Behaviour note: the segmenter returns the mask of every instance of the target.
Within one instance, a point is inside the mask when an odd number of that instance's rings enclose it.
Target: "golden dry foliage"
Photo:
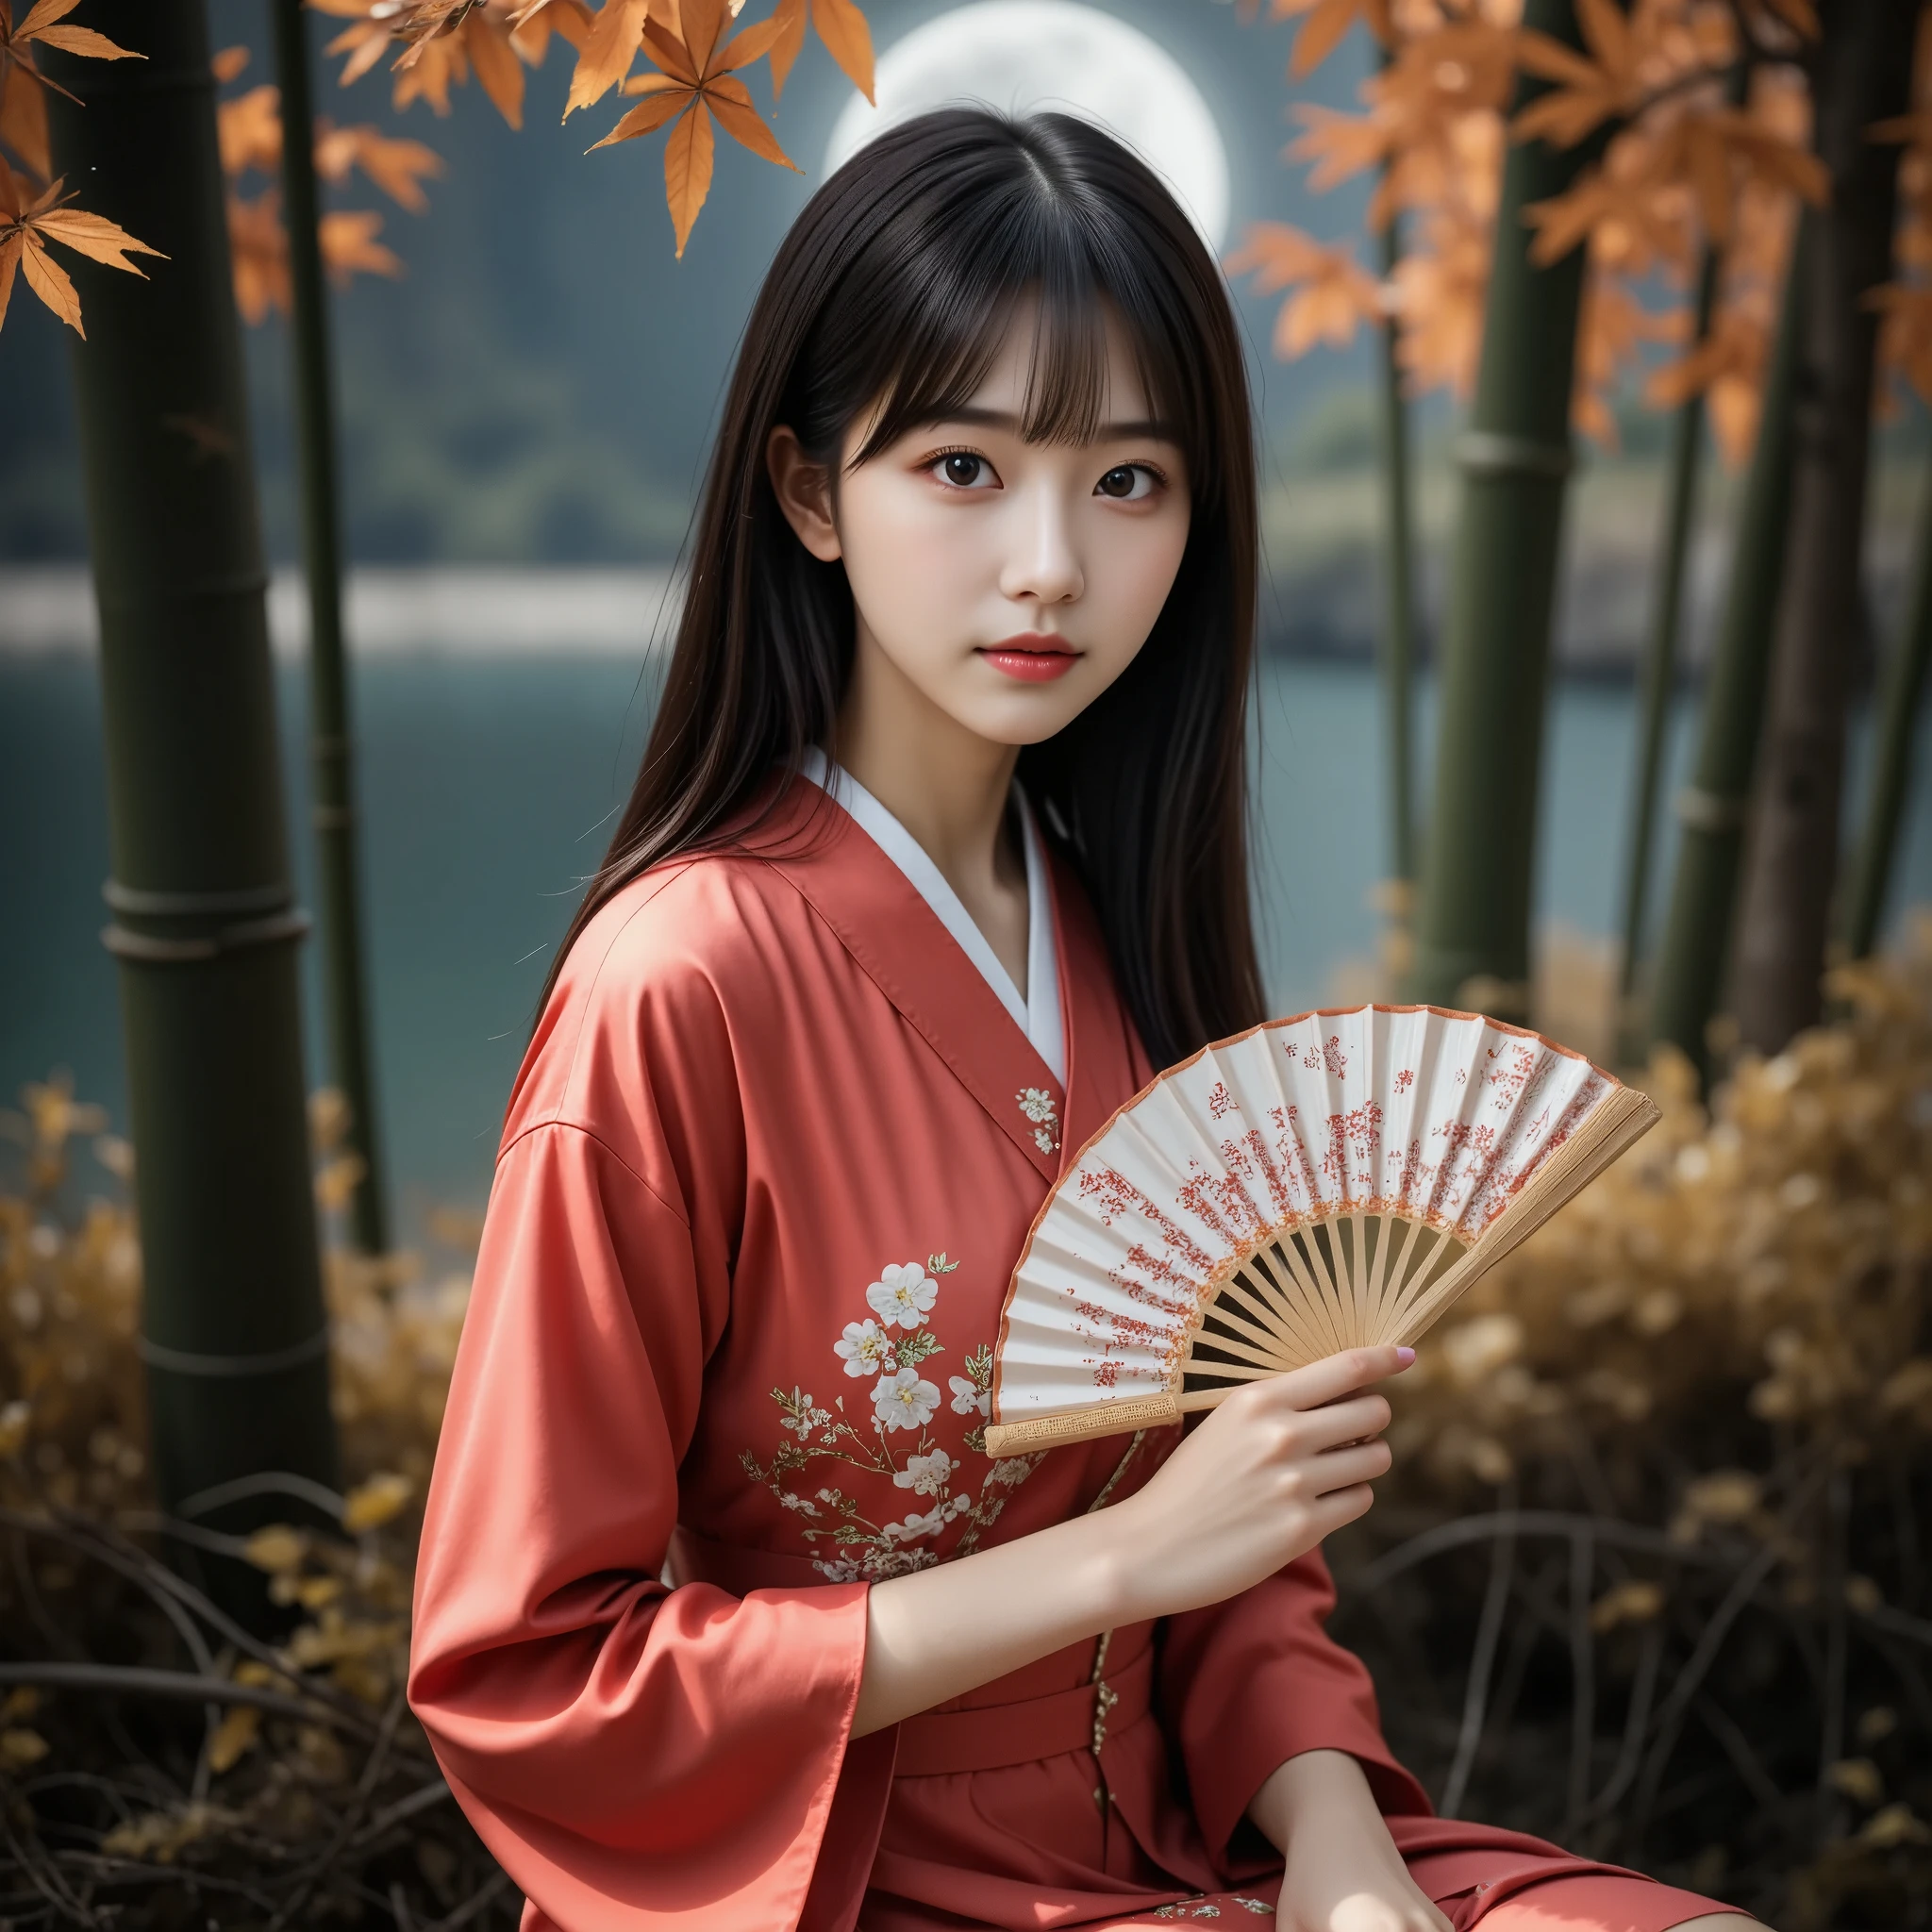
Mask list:
[[[277,87],[258,85],[217,104],[217,133],[222,166],[228,182],[225,205],[237,306],[250,325],[262,323],[271,311],[288,313],[292,300],[287,232],[281,218],[279,190],[271,184],[249,196],[240,187],[247,174],[279,175],[284,133]],[[357,170],[410,212],[422,213],[429,206],[421,183],[444,172],[441,158],[423,142],[386,136],[372,124],[339,126],[318,116],[313,133],[315,169],[321,180],[339,185]],[[317,225],[323,263],[340,284],[359,273],[397,276],[404,272],[400,258],[377,240],[384,218],[374,210],[325,210]],[[235,45],[218,52],[211,65],[219,84],[229,85],[246,70],[248,50]]]
[[[608,147],[668,127],[665,161],[666,196],[680,258],[710,186],[717,127],[766,160],[793,168],[740,76],[754,61],[768,58],[775,102],[811,28],[853,84],[872,99],[874,60],[869,25],[854,0],[780,0],[766,21],[729,32],[744,0],[606,0],[593,11],[579,0],[309,0],[310,6],[355,22],[327,49],[347,56],[340,77],[345,86],[369,71],[392,44],[395,107],[425,98],[438,113],[447,112],[450,86],[463,82],[473,67],[509,125],[521,125],[523,81],[517,63],[541,64],[553,28],[572,44],[577,56],[563,116],[596,104],[614,90],[640,101],[593,147]],[[633,75],[641,55],[649,68]]]
[[[1932,1635],[1900,1581],[1891,1488],[1926,1464],[1932,1420],[1932,913],[1920,913],[1899,956],[1836,973],[1830,990],[1848,1017],[1803,1035],[1776,1059],[1745,1058],[1706,1113],[1680,1061],[1658,1060],[1649,1082],[1665,1111],[1659,1127],[1474,1291],[1394,1387],[1396,1466],[1366,1529],[1440,1544],[1507,1517],[1469,1517],[1504,1495],[1560,1504],[1545,1522],[1651,1555],[1591,1574],[1582,1620],[1616,1678],[1625,1648],[1694,1655],[1714,1598],[1757,1576],[1778,1628],[1842,1607],[1874,1659]],[[196,1776],[169,1796],[125,1781],[98,1824],[100,1857],[129,1860],[128,1884],[200,1871],[275,1890],[386,1844],[450,1907],[496,1880],[456,1818],[419,1807],[436,1772],[402,1698],[414,1542],[469,1292],[469,1278],[400,1255],[371,1261],[332,1246],[325,1276],[333,1333],[333,1399],[348,1481],[338,1536],[283,1524],[257,1530],[243,1551],[299,1621],[274,1648],[223,1652],[210,1668],[251,1693],[302,1693],[308,1716],[213,1698]],[[89,1597],[89,1574],[155,1575],[142,1373],[133,1344],[141,1292],[137,1230],[124,1199],[130,1152],[60,1078],[26,1089],[21,1113],[0,1117],[19,1177],[0,1180],[0,1525],[18,1541],[14,1571],[0,1566],[0,1650],[70,1656],[45,1631],[126,1627],[131,1600]],[[1766,1853],[1796,1929],[1849,1922],[1834,1906],[1932,1844],[1920,1794],[1900,1771],[1917,1734],[1887,1703],[1874,1665],[1850,1678],[1840,1747],[1824,1776],[1851,1821],[1820,1851],[1804,1832]],[[0,1790],[26,1820],[39,1785],[108,1771],[78,1688],[0,1696]],[[340,1097],[324,1093],[312,1107],[319,1203],[332,1224],[356,1175]],[[1392,1612],[1468,1628],[1475,1614],[1465,1587],[1439,1570],[1382,1594]],[[1807,1818],[1819,1779],[1815,1732],[1788,1789]],[[445,1214],[431,1229],[440,1244],[473,1253],[478,1218]],[[1817,1500],[1828,1482],[1850,1487],[1837,1532]],[[1543,1620],[1535,1574],[1514,1632]],[[152,1617],[156,1662],[168,1664],[168,1625]],[[403,1794],[358,1805],[380,1778]],[[1401,1659],[1378,1658],[1397,1692]]]
[[[1286,357],[1347,338],[1341,317],[1395,319],[1399,358],[1411,394],[1442,388],[1466,397],[1474,380],[1505,142],[1538,138],[1565,148],[1594,138],[1605,144],[1565,194],[1527,209],[1539,263],[1588,247],[1591,273],[1580,324],[1574,422],[1593,439],[1614,442],[1613,395],[1655,342],[1680,343],[1684,352],[1653,375],[1645,397],[1655,406],[1707,391],[1724,452],[1736,462],[1753,431],[1769,329],[1765,291],[1781,278],[1795,198],[1822,199],[1825,172],[1807,147],[1807,101],[1799,62],[1815,23],[1807,0],[1732,6],[1714,0],[1578,0],[1582,51],[1518,25],[1521,0],[1274,0],[1274,17],[1308,13],[1294,45],[1290,75],[1306,74],[1359,17],[1383,44],[1384,63],[1362,86],[1359,114],[1303,105],[1288,158],[1307,163],[1317,191],[1374,170],[1371,225],[1404,219],[1404,251],[1388,289],[1338,300],[1343,274],[1362,275],[1350,255],[1298,236],[1299,258],[1260,224],[1228,263],[1233,272],[1261,272],[1264,289],[1292,289],[1275,346]],[[1683,298],[1707,245],[1722,253],[1721,295],[1708,338],[1692,344]],[[1642,298],[1660,282],[1679,299],[1659,315]],[[1511,117],[1520,75],[1545,85]],[[1749,69],[1749,92],[1736,100],[1733,76]]]
[[[145,58],[67,19],[81,0],[39,0],[15,22],[12,0],[0,0],[0,325],[4,323],[17,273],[49,310],[85,338],[80,304],[71,279],[50,253],[48,243],[57,242],[101,263],[142,275],[130,254],[164,257],[106,218],[81,210],[52,174],[45,108],[47,89],[74,97],[40,71],[34,55],[37,46],[100,59]]]
[[[1397,1464],[1448,1491],[1500,1481],[1537,1457],[1568,1458],[1580,1430],[1606,1469],[1639,1466],[1659,1443],[1723,1442],[1726,1466],[1685,1468],[1669,1510],[1674,1535],[1694,1537],[1706,1524],[1751,1521],[1778,1451],[1808,1450],[1844,1468],[1924,1457],[1932,1447],[1932,1356],[1924,1353],[1932,1304],[1932,913],[1920,912],[1899,958],[1836,969],[1828,988],[1851,1017],[1803,1034],[1774,1059],[1745,1056],[1706,1111],[1683,1058],[1664,1049],[1644,1083],[1664,1110],[1661,1124],[1552,1223],[1476,1286],[1462,1309],[1430,1339],[1400,1386]]]

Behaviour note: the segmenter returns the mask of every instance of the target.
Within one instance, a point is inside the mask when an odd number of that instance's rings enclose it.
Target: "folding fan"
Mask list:
[[[1174,1421],[1184,1411],[1212,1407],[1244,1384],[1357,1345],[1414,1341],[1460,1294],[1657,1122],[1655,1104],[1573,1052],[1513,1025],[1434,1008],[1372,1006],[1276,1021],[1211,1046],[1158,1077],[1083,1146],[1039,1213],[1008,1288],[995,1357],[987,1450],[998,1457]]]

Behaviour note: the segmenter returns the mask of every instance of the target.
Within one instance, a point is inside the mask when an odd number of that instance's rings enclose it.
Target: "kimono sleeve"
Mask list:
[[[799,1917],[840,1774],[864,1660],[865,1586],[755,1591],[741,1599],[704,1583],[670,1589],[659,1579],[678,1509],[677,1467],[694,1424],[708,1323],[689,1223],[593,1132],[552,1120],[512,1141],[499,1164],[425,1513],[416,1582],[409,1697],[457,1798],[490,1849],[537,1909],[524,1923],[598,1932],[702,1924],[718,1932],[785,1932]]]
[[[1335,1589],[1320,1551],[1310,1553],[1231,1599],[1169,1619],[1161,1663],[1161,1699],[1186,1774],[1199,1827],[1209,1855],[1223,1867],[1251,1801],[1271,1774],[1290,1757],[1316,1749],[1342,1750],[1359,1760],[1383,1812],[1428,1814],[1432,1808],[1420,1784],[1392,1757],[1382,1736],[1372,1680],[1361,1660],[1329,1637],[1324,1625],[1335,1604]]]

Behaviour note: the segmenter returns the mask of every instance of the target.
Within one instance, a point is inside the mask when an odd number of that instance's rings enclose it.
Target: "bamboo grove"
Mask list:
[[[1557,556],[1574,432],[1613,442],[1612,397],[1628,383],[1673,418],[1651,620],[1640,663],[1640,716],[1622,916],[1624,1056],[1663,1039],[1707,1067],[1712,1023],[1724,1011],[1720,1036],[1773,1052],[1818,1017],[1826,958],[1874,944],[1899,826],[1908,749],[1928,654],[1927,607],[1915,588],[1882,677],[1877,767],[1849,878],[1838,877],[1850,666],[1856,652],[1870,424],[1901,388],[1932,398],[1932,207],[1926,202],[1932,44],[1916,7],[1752,0],[1276,0],[1276,16],[1300,16],[1291,76],[1307,74],[1361,21],[1383,49],[1356,114],[1304,105],[1290,153],[1317,189],[1373,175],[1369,225],[1383,235],[1383,272],[1286,224],[1257,224],[1230,265],[1283,291],[1274,344],[1288,358],[1380,328],[1396,479],[1406,397],[1442,388],[1468,407],[1456,452],[1461,492],[1441,653],[1441,725],[1436,788],[1414,887],[1413,990],[1424,997],[1523,1007],[1528,975],[1530,872]],[[1748,467],[1691,783],[1676,799],[1675,864],[1661,895],[1649,880],[1668,697],[1677,678],[1685,571],[1706,421],[1728,464]],[[1405,508],[1395,482],[1390,515],[1390,661],[1412,625]],[[1391,785],[1397,880],[1417,840],[1402,769]],[[1647,911],[1655,895],[1669,908],[1654,947]],[[1391,705],[1407,708],[1407,677],[1390,677]]]
[[[1870,424],[1894,384],[1932,396],[1932,48],[1904,0],[1275,0],[1299,25],[1291,75],[1306,75],[1359,26],[1382,48],[1357,114],[1304,106],[1292,154],[1319,187],[1371,174],[1379,265],[1276,224],[1255,227],[1229,267],[1286,291],[1275,342],[1289,356],[1370,327],[1382,333],[1390,614],[1384,648],[1396,879],[1410,891],[1414,992],[1520,1013],[1529,975],[1529,891],[1557,557],[1574,433],[1613,435],[1612,396],[1630,382],[1674,421],[1653,620],[1645,643],[1624,923],[1626,1058],[1672,1041],[1703,1068],[1721,1006],[1744,1043],[1774,1052],[1817,1016],[1832,925],[1859,953],[1877,932],[1932,625],[1932,542],[1885,665],[1876,774],[1850,876],[1839,880],[1840,808]],[[235,317],[290,313],[310,610],[317,843],[331,1069],[346,1102],[353,1225],[365,1253],[390,1246],[367,1024],[325,275],[398,272],[375,210],[322,207],[322,190],[358,176],[414,210],[441,164],[425,143],[318,116],[301,0],[272,0],[275,80],[234,93],[246,56],[207,47],[199,4],[83,0],[0,1],[0,320],[16,279],[91,341],[77,354],[115,801],[111,943],[124,970],[136,1124],[149,1277],[144,1354],[182,1418],[158,1399],[158,1461],[170,1495],[222,1493],[269,1454],[325,1481],[332,1472],[298,1068],[294,951],[307,924],[290,900]],[[869,92],[871,38],[851,0],[786,0],[751,24],[707,0],[314,0],[345,87],[387,66],[394,106],[446,111],[452,88],[475,80],[511,128],[522,125],[525,75],[562,44],[575,62],[564,115],[619,108],[597,148],[663,132],[665,190],[679,254],[708,192],[716,129],[790,167],[744,79],[761,62],[776,100],[809,34]],[[1465,401],[1434,796],[1419,816],[1410,795],[1409,671],[1413,628],[1405,397],[1435,387]],[[1677,675],[1684,569],[1706,422],[1726,461],[1747,470],[1691,785],[1677,798],[1674,864],[1661,892],[1648,879],[1666,700]],[[166,646],[183,628],[226,640],[208,692],[170,685]],[[258,1174],[239,1224],[216,1226],[236,1171]],[[281,1299],[244,1301],[242,1282],[268,1254]]]

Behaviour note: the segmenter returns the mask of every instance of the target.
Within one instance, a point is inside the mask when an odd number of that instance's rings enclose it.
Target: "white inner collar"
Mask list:
[[[1046,851],[1023,789],[1015,782],[1012,792],[1021,817],[1026,871],[1028,911],[1027,985],[1024,995],[955,891],[925,850],[895,816],[841,766],[836,765],[815,745],[801,757],[800,771],[845,809],[913,885],[977,970],[1061,1086],[1066,1076],[1058,963]]]

